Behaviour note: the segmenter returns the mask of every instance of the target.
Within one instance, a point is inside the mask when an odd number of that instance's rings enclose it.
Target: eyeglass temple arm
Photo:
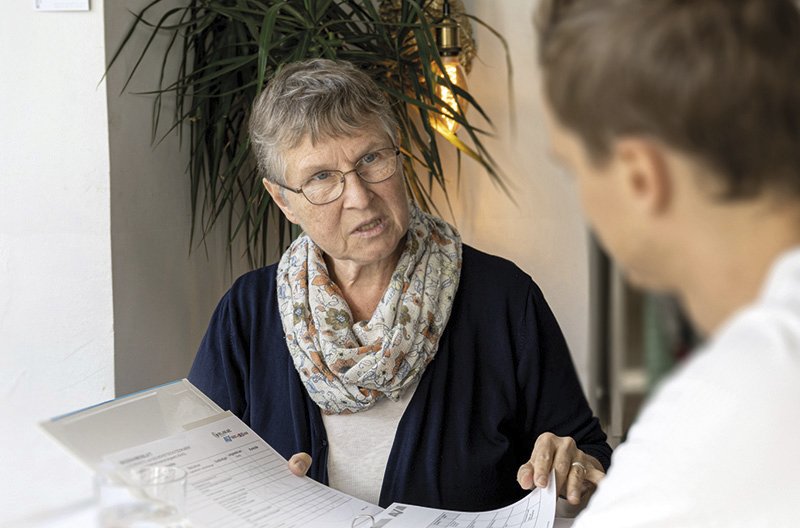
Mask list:
[[[301,194],[303,193],[302,188],[294,188],[286,185],[276,181],[275,182],[271,182],[273,183],[284,189],[291,191],[297,194]]]

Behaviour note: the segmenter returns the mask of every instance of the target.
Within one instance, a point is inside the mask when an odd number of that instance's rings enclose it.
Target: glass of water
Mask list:
[[[192,525],[185,517],[187,474],[184,469],[174,466],[145,466],[114,472],[106,472],[98,473],[95,478],[95,487],[98,504],[98,528],[188,528]]]

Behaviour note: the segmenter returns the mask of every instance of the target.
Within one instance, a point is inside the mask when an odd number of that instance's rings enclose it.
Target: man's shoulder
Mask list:
[[[616,450],[608,476],[576,526],[630,526],[636,525],[705,526],[711,524],[729,526],[786,526],[789,510],[782,507],[796,497],[796,470],[786,460],[787,453],[793,453],[800,428],[796,416],[800,400],[799,333],[791,339],[779,338],[775,330],[784,324],[755,307],[750,307],[736,315],[656,389],[628,433],[626,441]],[[732,501],[746,488],[749,501]],[[752,508],[752,504],[771,504],[767,510]],[[746,485],[742,481],[742,471],[748,474]]]
[[[742,310],[724,324],[707,346],[705,352],[706,371],[716,371],[732,385],[745,384],[750,387],[749,393],[755,398],[762,389],[771,395],[781,387],[790,387],[800,399],[800,346],[800,305],[788,303],[760,302]]]

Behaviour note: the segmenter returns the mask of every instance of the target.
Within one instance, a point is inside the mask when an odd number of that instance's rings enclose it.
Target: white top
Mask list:
[[[357,413],[338,415],[322,415],[328,441],[328,474],[330,487],[374,504],[378,504],[386,466],[399,422],[417,387],[416,383],[404,391],[398,403],[382,397],[371,409]]]
[[[657,390],[630,431],[627,441],[614,452],[609,472],[585,510],[575,521],[574,528],[599,527],[764,527],[800,526],[800,308],[800,248],[783,255],[773,266],[757,302],[732,317],[705,347],[699,350]]]

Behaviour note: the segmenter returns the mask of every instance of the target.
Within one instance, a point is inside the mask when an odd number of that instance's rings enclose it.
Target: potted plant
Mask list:
[[[250,265],[264,265],[271,240],[269,233],[278,233],[278,243],[285,244],[291,236],[290,227],[261,186],[250,151],[246,125],[251,105],[274,72],[284,64],[315,56],[351,61],[372,76],[392,103],[399,123],[407,186],[422,208],[432,210],[431,191],[436,184],[447,192],[437,136],[443,136],[460,154],[464,153],[482,165],[491,179],[504,185],[497,166],[481,142],[482,131],[474,125],[464,111],[467,104],[487,122],[491,122],[473,96],[445,76],[434,32],[443,1],[385,0],[378,5],[374,0],[191,0],[175,8],[169,0],[154,0],[140,10],[109,63],[109,69],[135,32],[150,32],[147,42],[138,52],[139,60],[128,75],[124,91],[157,35],[168,34],[169,44],[164,52],[161,74],[151,93],[154,97],[154,130],[158,129],[164,97],[174,96],[176,110],[168,133],[188,131],[190,153],[188,170],[192,204],[192,234],[205,235],[220,219],[226,224],[229,248],[238,237],[243,237]],[[445,115],[460,125],[469,145],[451,132],[432,126],[433,117]],[[435,88],[446,86],[464,105],[445,102]],[[176,53],[179,64],[175,78],[167,78],[165,64]],[[461,25],[468,24],[468,17],[454,0]],[[166,10],[151,20],[157,6]],[[271,218],[278,218],[277,230],[269,224]]]

